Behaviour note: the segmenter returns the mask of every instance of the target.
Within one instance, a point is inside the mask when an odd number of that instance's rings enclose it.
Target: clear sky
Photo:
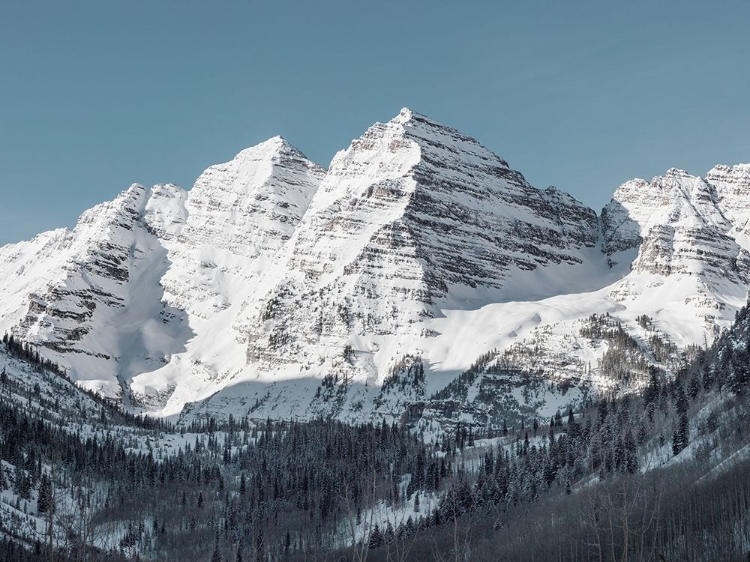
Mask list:
[[[471,1],[215,1],[7,1],[0,8],[0,244],[27,238],[42,230],[73,225],[79,213],[134,183],[173,182],[188,188],[207,166],[231,159],[238,151],[279,133],[322,166],[374,122],[388,120],[405,106],[477,138],[540,188],[554,184],[599,210],[619,184],[633,177],[649,178],[675,166],[702,175],[716,163],[750,162],[750,3],[746,1]]]

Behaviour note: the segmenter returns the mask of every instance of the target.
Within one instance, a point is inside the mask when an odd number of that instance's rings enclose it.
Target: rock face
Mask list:
[[[228,284],[245,284],[256,275],[290,238],[324,175],[324,170],[312,163],[280,137],[275,137],[261,144],[241,152],[230,162],[208,168],[198,179],[186,199],[184,206],[184,225],[165,243],[170,249],[169,259],[174,263],[163,280],[169,302],[202,319],[208,319],[233,303],[233,294],[240,288],[225,290]]]
[[[164,360],[165,355],[179,350],[184,313],[171,307],[161,299],[157,281],[167,271],[166,254],[150,224],[153,215],[148,206],[153,193],[181,193],[175,186],[156,186],[150,191],[139,185],[133,185],[111,202],[99,205],[83,213],[73,231],[62,230],[41,235],[29,243],[6,246],[1,250],[0,260],[3,264],[18,263],[20,267],[9,269],[4,277],[4,289],[13,305],[4,311],[3,321],[18,337],[42,347],[42,352],[72,369],[79,380],[93,380],[92,386],[110,394],[117,394],[123,375],[153,368]]]
[[[597,246],[599,225],[596,213],[552,187],[544,192],[531,187],[521,174],[509,168],[506,162],[470,138],[406,109],[386,124],[377,124],[335,157],[296,233],[290,252],[248,328],[248,364],[259,376],[284,371],[288,377],[302,373],[334,375],[343,381],[376,384],[402,355],[418,351],[418,340],[430,337],[424,321],[441,315],[446,302],[460,302],[462,307],[478,307],[493,293],[498,299],[509,280],[532,275],[539,268],[562,265],[575,269],[584,263],[585,252]]]
[[[333,416],[345,418],[453,411],[476,417],[510,391],[516,413],[530,411],[522,387],[533,379],[536,402],[552,409],[575,383],[578,400],[591,390],[616,388],[607,350],[627,334],[641,350],[630,363],[642,371],[650,362],[667,370],[676,368],[680,349],[712,338],[744,302],[750,276],[750,165],[717,166],[702,179],[674,169],[651,181],[633,180],[619,187],[600,216],[557,188],[536,189],[498,156],[457,131],[404,108],[391,122],[375,124],[323,169],[278,136],[242,152],[229,162],[206,169],[189,192],[173,185],[133,186],[114,200],[83,213],[74,229],[46,232],[29,241],[0,248],[0,330],[13,332],[65,367],[82,384],[119,398],[130,408],[175,415],[191,402],[184,415]],[[591,339],[591,317],[609,327],[608,336]],[[545,379],[564,389],[543,398]]]
[[[750,196],[750,164],[741,164],[734,166],[718,165],[708,172],[706,180],[715,190],[717,198],[717,205],[732,225],[731,233],[746,250],[750,250],[747,237],[750,230],[750,208],[747,203]]]
[[[73,231],[62,230],[41,235],[30,242],[0,248],[0,262],[5,267],[4,288],[11,298],[2,315],[3,328],[39,347],[53,359],[70,368],[76,378],[109,395],[120,396],[129,406],[159,407],[174,390],[181,376],[171,367],[176,359],[184,379],[193,375],[190,365],[201,364],[200,357],[223,350],[230,356],[232,346],[244,351],[244,337],[231,329],[259,271],[289,239],[325,172],[279,137],[239,153],[231,162],[207,169],[190,192],[173,185],[158,185],[149,190],[136,184],[113,200],[83,213]],[[193,354],[196,343],[212,347],[213,351],[199,350],[197,360]],[[216,377],[210,368],[201,366],[199,376]],[[155,373],[146,384],[137,380],[142,373]],[[226,340],[221,344],[205,342],[212,337]]]
[[[747,174],[743,186],[741,174],[732,175],[734,169],[721,167],[715,169],[704,179],[692,176],[681,170],[670,169],[665,176],[655,178],[650,182],[634,180],[619,187],[606,211],[610,217],[616,214],[613,209],[620,208],[619,216],[606,224],[605,235],[609,250],[634,248],[638,239],[642,241],[633,269],[637,272],[647,272],[667,276],[675,274],[697,274],[707,285],[720,278],[735,284],[747,284],[750,273],[747,250],[733,238],[734,223],[727,215],[735,219],[743,216],[744,210],[738,202],[743,187],[747,188]],[[718,180],[718,186],[711,182]]]
[[[706,329],[711,334],[715,333],[744,299],[750,282],[750,246],[745,231],[747,227],[748,166],[740,165],[733,167],[719,166],[710,171],[705,179],[693,176],[681,170],[671,169],[662,177],[656,177],[650,182],[635,179],[619,187],[603,214],[604,248],[615,261],[630,250],[638,251],[632,263],[632,274],[613,290],[613,295],[619,300],[627,300],[648,292],[655,283],[669,287],[682,286],[676,293],[686,302],[695,304],[695,315],[707,324]],[[659,278],[644,288],[634,288],[638,274],[650,274]]]

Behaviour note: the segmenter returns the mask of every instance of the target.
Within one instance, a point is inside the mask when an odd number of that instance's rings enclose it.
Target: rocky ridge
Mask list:
[[[613,339],[582,337],[579,332],[593,314],[608,314],[632,337],[644,360],[632,374],[636,387],[644,364],[671,371],[678,363],[657,358],[652,337],[637,320],[646,314],[661,339],[679,351],[711,340],[744,302],[749,283],[750,165],[717,166],[702,179],[674,169],[651,181],[633,180],[620,187],[600,215],[556,188],[537,190],[500,158],[469,137],[406,109],[388,123],[376,123],[323,170],[278,136],[240,153],[232,161],[207,169],[189,192],[173,185],[133,186],[114,200],[84,213],[74,229],[43,233],[31,241],[0,247],[0,285],[7,297],[0,312],[0,328],[38,346],[41,353],[64,365],[79,382],[125,401],[126,406],[171,416],[192,402],[183,415],[336,416],[344,419],[422,411],[427,400],[457,401],[450,410],[470,418],[479,410],[463,407],[480,396],[511,395],[533,379],[537,399],[563,408],[558,391],[537,382],[552,381],[580,401],[588,393],[618,387],[603,375]],[[466,386],[450,382],[488,353],[493,357]],[[538,349],[535,358],[511,350]]]

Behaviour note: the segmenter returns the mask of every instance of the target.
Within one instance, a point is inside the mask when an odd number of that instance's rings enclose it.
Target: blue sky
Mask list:
[[[0,244],[27,238],[42,230],[73,225],[80,211],[113,197],[132,183],[174,182],[189,188],[203,169],[278,133],[323,166],[375,121],[387,121],[405,105],[472,136],[504,158],[539,188],[554,184],[599,210],[619,184],[635,176],[649,178],[675,166],[702,175],[716,163],[750,162],[750,1],[716,2],[534,2],[350,1],[288,2],[224,1],[34,2],[3,2],[0,14]]]

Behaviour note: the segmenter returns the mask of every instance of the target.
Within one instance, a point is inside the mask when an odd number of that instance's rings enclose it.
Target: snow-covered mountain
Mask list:
[[[612,294],[622,302],[663,293],[659,300],[665,309],[668,302],[673,313],[679,309],[677,299],[702,320],[704,329],[717,332],[744,302],[750,277],[750,245],[746,234],[748,197],[750,193],[750,166],[739,165],[733,167],[717,166],[708,173],[705,179],[692,176],[681,170],[671,169],[662,177],[654,178],[651,182],[633,180],[619,187],[603,213],[604,248],[615,260],[626,249],[637,249],[637,255],[632,264],[632,273],[616,287]]]
[[[3,305],[0,328],[41,347],[43,354],[71,369],[72,376],[87,387],[122,397],[128,405],[154,408],[175,389],[177,373],[184,372],[188,380],[217,378],[210,366],[211,357],[220,356],[225,363],[235,356],[244,364],[245,337],[231,328],[253,287],[254,280],[280,248],[288,241],[325,172],[278,136],[239,154],[231,162],[206,169],[190,192],[173,185],[158,185],[148,189],[136,184],[113,200],[83,213],[73,231],[61,230],[39,235],[33,241],[1,247]]]
[[[79,383],[119,398],[129,407],[173,416],[185,408],[186,416],[206,413],[280,417],[330,415],[347,418],[375,415],[396,416],[439,391],[482,356],[489,373],[498,365],[536,372],[544,379],[586,385],[586,391],[617,386],[601,363],[613,341],[591,337],[592,314],[606,314],[632,338],[646,362],[671,370],[680,349],[712,340],[745,301],[750,278],[750,165],[718,166],[701,179],[675,169],[651,181],[633,180],[620,187],[600,215],[556,188],[537,190],[498,156],[457,131],[406,109],[386,124],[377,123],[336,156],[326,171],[278,136],[239,154],[230,162],[207,169],[189,192],[173,185],[133,186],[112,201],[85,212],[73,230],[56,230],[0,249],[0,329],[39,346],[42,354],[62,364]],[[469,412],[484,383],[475,377],[458,399]],[[676,350],[668,361],[653,336]],[[560,406],[559,399],[548,395],[547,409]]]

